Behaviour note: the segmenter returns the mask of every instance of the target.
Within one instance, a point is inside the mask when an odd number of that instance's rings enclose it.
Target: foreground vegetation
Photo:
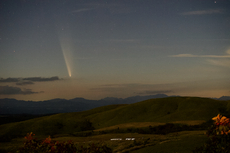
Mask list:
[[[128,152],[132,152],[147,148],[155,147],[159,149],[161,145],[164,149],[164,146],[173,145],[175,145],[174,148],[170,149],[170,151],[168,147],[168,152],[174,151],[174,152],[178,151],[179,147],[182,152],[186,151],[190,150],[190,151],[196,147],[198,147],[202,144],[207,140],[207,136],[203,135],[205,131],[181,131],[183,132],[174,133],[170,133],[165,135],[145,134],[129,133],[119,134],[106,134],[94,136],[86,137],[61,136],[56,138],[51,138],[51,141],[56,142],[60,144],[64,144],[69,143],[69,139],[73,143],[78,147],[82,146],[85,147],[90,147],[93,143],[95,147],[96,146],[106,146],[106,148],[111,148],[113,152],[119,152],[123,153]],[[5,148],[1,150],[0,151],[2,152],[5,150],[11,151],[11,153],[13,153],[17,150],[22,150],[18,148],[23,148],[24,146],[25,138],[16,138],[18,139],[14,139],[11,143],[3,143]],[[112,138],[122,138],[122,140],[120,141],[113,141],[109,140]],[[38,136],[38,141],[42,143],[42,142],[47,139],[39,137]],[[135,138],[135,141],[128,141],[124,139],[126,138],[131,138]],[[195,140],[200,140],[198,141],[193,141]],[[183,144],[183,146],[181,145],[179,144]],[[46,143],[45,146],[47,145]]]
[[[230,119],[226,117],[219,114],[218,113],[217,117],[213,117],[215,118],[211,119],[215,121],[214,125],[213,125],[208,129],[207,134],[209,137],[208,141],[202,146],[194,150],[194,153],[204,153],[208,152],[219,153],[229,153],[230,151],[230,144],[229,146],[230,140]]]
[[[29,140],[24,145],[24,147],[18,143],[23,144],[21,140],[17,139],[11,142],[11,144],[8,143],[9,146],[5,145],[4,149],[9,151],[9,148],[13,145],[18,147],[10,150],[13,151],[20,147],[24,149],[20,149],[21,152],[27,152],[35,147],[43,151],[40,152],[44,152],[44,150],[49,150],[50,152],[52,147],[58,148],[61,150],[65,148],[66,144],[71,145],[70,151],[71,150],[79,151],[83,151],[78,148],[84,149],[84,145],[91,150],[96,148],[100,148],[100,150],[106,149],[109,150],[110,148],[115,152],[128,152],[151,146],[156,146],[160,144],[166,144],[172,142],[178,145],[178,143],[184,142],[184,139],[188,141],[187,137],[196,139],[198,137],[203,143],[206,138],[204,135],[204,131],[196,131],[204,129],[211,123],[206,122],[199,125],[191,125],[168,123],[162,125],[154,126],[143,127],[133,128],[135,127],[130,128],[112,129],[111,128],[92,131],[78,132],[74,134],[62,135],[54,135],[52,138],[53,143],[43,143],[46,142],[51,142],[51,138],[49,137],[44,140],[44,137],[39,137],[39,139],[35,141],[32,137],[32,133],[27,135],[26,139]],[[121,138],[123,141],[111,141],[112,138]],[[135,138],[135,141],[126,141],[125,138]],[[192,146],[198,147],[201,144],[196,142]],[[186,145],[191,147],[191,143]],[[69,143],[71,139],[73,143]],[[53,148],[53,152],[55,151]],[[15,144],[12,143],[15,142]]]
[[[192,151],[193,148],[199,147],[207,140],[207,136],[203,134],[207,128],[211,126],[212,122],[210,119],[217,114],[220,113],[228,116],[230,108],[229,101],[220,101],[206,98],[188,97],[170,97],[168,98],[154,99],[127,105],[113,105],[96,108],[88,111],[72,113],[66,113],[40,117],[24,121],[0,125],[0,138],[1,142],[0,147],[0,152],[9,151],[15,152],[18,148],[23,147],[23,138],[27,133],[32,132],[36,133],[37,140],[36,144],[43,145],[46,143],[41,144],[48,136],[55,143],[50,143],[54,146],[57,141],[64,146],[68,140],[72,140],[70,144],[77,148],[87,146],[92,146],[92,142],[96,148],[103,146],[111,149],[115,152],[138,152],[138,150],[144,152],[156,152],[160,150],[168,152],[180,152]],[[122,141],[111,141],[110,138],[122,138]],[[126,137],[135,138],[135,141],[125,141]],[[170,151],[167,148],[173,149]]]
[[[19,153],[35,152],[38,153],[58,153],[71,152],[75,153],[79,152],[84,153],[94,153],[127,152],[166,152],[184,152],[203,153],[207,153],[211,152],[216,153],[226,153],[230,152],[229,142],[230,138],[230,119],[218,114],[218,116],[213,118],[215,122],[209,129],[206,133],[210,138],[204,137],[204,131],[188,131],[175,132],[175,129],[170,124],[160,125],[154,128],[159,129],[159,133],[156,135],[151,134],[151,135],[142,134],[142,138],[140,138],[140,134],[134,133],[132,137],[135,135],[134,141],[128,141],[122,138],[116,139],[119,141],[109,141],[108,136],[113,136],[110,134],[106,134],[90,137],[86,137],[91,139],[91,142],[84,140],[82,143],[71,140],[64,142],[62,137],[62,142],[57,140],[51,140],[50,136],[43,140],[39,140],[34,138],[34,134],[32,132],[27,134],[26,139],[23,146],[19,148],[16,152]],[[126,134],[120,134],[121,137],[127,136],[127,132]],[[197,128],[197,126],[190,126],[190,130],[193,128]],[[205,140],[207,142],[202,146],[198,146],[204,143]],[[181,126],[187,129],[188,126]],[[169,125],[173,130],[170,131]],[[100,142],[98,138],[102,139]],[[5,150],[0,150],[2,152]],[[204,126],[205,124],[201,124]],[[128,135],[130,136],[130,132]],[[78,136],[77,138],[80,140]],[[94,139],[97,138],[97,140]]]

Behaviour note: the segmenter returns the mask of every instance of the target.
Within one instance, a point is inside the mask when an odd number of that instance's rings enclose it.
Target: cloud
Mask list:
[[[59,77],[55,76],[53,77],[48,78],[36,77],[20,78],[5,78],[7,79],[2,78],[0,79],[0,83],[8,83],[15,82],[17,86],[18,85],[22,85],[35,84],[32,82],[40,82],[49,81],[53,81],[60,80]]]
[[[181,13],[181,15],[203,15],[216,14],[220,14],[224,13],[224,10],[222,9],[210,9],[208,10],[204,10],[192,11]]]
[[[135,12],[136,9],[133,9],[133,7],[125,5],[125,4],[114,2],[103,3],[99,2],[90,2],[92,3],[87,3],[83,4],[83,8],[80,8],[72,11],[69,13],[77,13],[89,11],[94,10],[102,10],[100,9],[107,10],[109,13],[114,14],[126,14],[130,13]]]
[[[186,54],[171,55],[169,56],[171,57],[193,57],[208,58],[230,58],[230,49],[226,51],[226,55],[200,55]]]
[[[180,54],[176,55],[170,55],[170,57],[197,57],[197,55],[187,54]]]
[[[19,80],[19,78],[9,78],[5,79],[1,78],[0,81],[1,82],[18,82]]]
[[[112,39],[109,41],[113,42],[124,43],[136,43],[141,41],[138,39]]]
[[[208,62],[213,65],[219,66],[226,67],[230,68],[230,60],[219,60],[207,59],[207,63]]]
[[[99,86],[99,87],[89,89],[91,90],[99,92],[129,92],[141,94],[151,94],[168,93],[173,91],[167,89],[172,85],[168,84],[141,84],[136,83],[132,84],[108,84]],[[163,90],[160,89],[164,88],[163,89]]]
[[[24,78],[21,80],[27,80],[37,82],[50,81],[60,80],[59,77],[55,76],[54,77],[46,78],[38,77],[34,77]]]
[[[8,85],[6,86],[0,86],[0,95],[10,95],[21,94],[25,95],[30,94],[43,93],[41,92],[34,92],[30,89],[24,89],[22,90],[21,88],[9,86]]]
[[[121,84],[120,86],[120,84],[116,84],[112,85],[108,84],[109,85],[102,85],[98,87],[92,88],[90,90],[102,92],[114,92],[120,90],[124,88],[126,88],[126,86]]]
[[[161,94],[171,93],[174,91],[170,90],[149,90],[145,91],[137,93],[137,94],[142,95],[148,95]]]
[[[83,9],[79,9],[71,11],[71,13],[77,13],[89,11],[94,9],[90,8],[81,8]]]
[[[172,55],[169,57],[194,57],[209,58],[230,58],[230,55],[200,55],[186,54],[179,54],[177,55]]]
[[[106,85],[101,85],[97,88],[91,88],[91,90],[95,90],[108,91],[121,89],[128,88],[133,88],[143,86],[147,86],[143,84],[104,84]]]
[[[17,82],[16,85],[26,85],[35,84],[33,82],[29,81],[25,81],[23,82]]]
[[[229,48],[226,52],[226,53],[230,55],[230,50]]]
[[[227,50],[225,55],[201,55],[185,54],[172,55],[169,57],[174,57],[183,58],[187,57],[187,58],[191,57],[195,58],[193,57],[200,58],[207,58],[206,60],[209,64],[219,66],[226,67],[230,68],[230,49]]]

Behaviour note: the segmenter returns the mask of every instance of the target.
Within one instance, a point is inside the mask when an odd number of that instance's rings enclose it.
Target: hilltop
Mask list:
[[[230,108],[229,101],[220,101],[212,99],[207,98],[191,97],[168,97],[166,98],[152,99],[132,104],[128,105],[121,106],[115,109],[87,116],[93,123],[97,123],[97,125],[93,125],[97,128],[101,128],[103,127],[112,126],[118,124],[134,122],[170,122],[175,121],[198,120],[208,120],[219,113],[223,114],[227,114]]]

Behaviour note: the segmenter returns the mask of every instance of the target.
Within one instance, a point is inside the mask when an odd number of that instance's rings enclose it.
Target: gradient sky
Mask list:
[[[0,0],[0,98],[12,98],[26,100],[46,100],[56,98],[62,98],[69,99],[77,97],[82,97],[88,99],[99,99],[107,97],[114,97],[123,98],[138,95],[148,95],[162,93],[169,95],[212,97],[230,96],[230,0],[112,0]]]

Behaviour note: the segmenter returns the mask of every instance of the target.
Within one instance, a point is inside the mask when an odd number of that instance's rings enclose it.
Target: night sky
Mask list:
[[[230,0],[111,0],[0,0],[0,98],[13,98],[23,100],[32,100],[37,101],[58,98],[72,99],[78,97],[89,99],[98,99],[109,97],[125,98],[131,96],[163,93],[169,95],[212,97],[230,96]]]

